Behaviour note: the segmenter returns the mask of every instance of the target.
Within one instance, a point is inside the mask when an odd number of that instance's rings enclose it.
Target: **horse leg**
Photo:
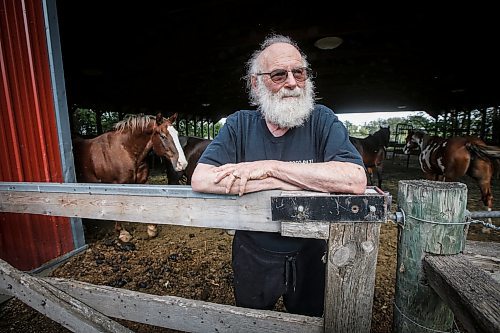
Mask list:
[[[373,168],[371,167],[369,167],[366,169],[367,171],[369,183],[372,187],[373,185]]]
[[[386,150],[383,146],[379,151],[377,161],[377,174],[379,181],[379,188],[382,189],[383,175],[383,165],[386,158]]]
[[[121,222],[117,221],[115,223],[115,231],[118,232],[119,232],[119,237],[118,235],[119,240],[125,243],[130,242],[132,238],[131,234],[122,226]]]
[[[481,193],[481,199],[483,203],[487,208],[488,211],[492,211],[493,197],[491,190],[491,185],[490,181],[480,181],[479,184],[480,189]],[[487,233],[489,234],[491,230],[488,228],[483,226],[482,231],[483,233]],[[492,219],[491,218],[487,218],[487,222],[491,224],[492,223]]]
[[[147,226],[147,233],[150,238],[153,238],[157,236],[158,232],[157,225],[154,225],[152,224]]]
[[[378,186],[381,190],[382,189],[383,173],[383,163],[381,162],[376,165],[376,170],[378,182]],[[385,154],[384,155],[385,157]]]
[[[493,197],[491,190],[491,186],[490,182],[479,183],[481,194],[481,199],[484,205],[487,207],[488,211],[492,211]]]
[[[481,194],[481,199],[483,203],[487,208],[488,212],[492,210],[493,202],[493,197],[491,189],[491,179],[493,175],[494,171],[492,163],[481,159],[476,159],[471,165],[467,173],[478,182]],[[491,229],[484,227],[482,229],[482,233],[490,233]],[[487,223],[492,223],[491,217],[487,219]]]
[[[383,161],[385,158],[385,149],[381,147],[377,153],[375,161],[375,170],[377,175],[378,183],[378,188],[381,189],[382,189],[382,181],[383,165]]]
[[[136,175],[136,182],[140,184],[145,184],[149,176],[149,168],[147,164],[148,163],[143,163],[138,167]],[[153,225],[151,224],[147,226],[147,233],[149,237],[149,238],[153,238],[157,236],[158,232],[157,225]]]

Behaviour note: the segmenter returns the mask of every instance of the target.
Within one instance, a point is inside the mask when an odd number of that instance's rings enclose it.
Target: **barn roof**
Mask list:
[[[248,105],[243,79],[244,65],[251,53],[270,32],[288,35],[296,40],[307,55],[313,69],[317,74],[315,81],[320,103],[328,105],[339,113],[356,112],[423,110],[434,116],[446,110],[465,110],[500,105],[497,81],[500,73],[500,64],[493,45],[498,40],[495,11],[487,8],[455,8],[439,10],[435,8],[371,8],[343,9],[330,2],[253,1],[247,2],[220,0],[168,3],[146,2],[58,1],[58,10],[63,58],[69,104],[126,112],[178,112],[216,120]],[[313,45],[318,39],[331,36],[340,37],[344,42],[335,49],[321,50]]]

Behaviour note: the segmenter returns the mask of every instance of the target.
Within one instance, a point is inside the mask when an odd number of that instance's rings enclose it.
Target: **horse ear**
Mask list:
[[[178,113],[174,113],[171,117],[168,118],[171,123],[174,123],[178,115]]]
[[[161,113],[157,113],[156,118],[156,124],[159,125],[163,122],[163,117]]]

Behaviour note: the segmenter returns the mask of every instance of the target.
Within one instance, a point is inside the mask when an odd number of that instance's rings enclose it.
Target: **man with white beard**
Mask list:
[[[227,118],[225,125],[201,157],[192,177],[192,190],[200,192],[242,194],[258,191],[276,189],[363,194],[366,187],[366,177],[362,159],[350,142],[346,129],[330,108],[314,104],[314,86],[306,57],[290,38],[280,35],[272,35],[264,41],[248,62],[247,83],[251,103],[258,109],[238,111]],[[323,310],[325,269],[324,258],[327,243],[323,240],[283,237],[277,233],[237,231],[233,240],[232,262],[234,275],[234,291],[237,306],[261,309],[273,309],[281,295],[288,312],[321,317]]]

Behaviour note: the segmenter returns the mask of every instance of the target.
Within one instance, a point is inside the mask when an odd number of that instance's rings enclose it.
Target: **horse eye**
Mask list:
[[[160,131],[160,135],[162,138],[166,138],[166,134],[165,134],[161,132]]]

